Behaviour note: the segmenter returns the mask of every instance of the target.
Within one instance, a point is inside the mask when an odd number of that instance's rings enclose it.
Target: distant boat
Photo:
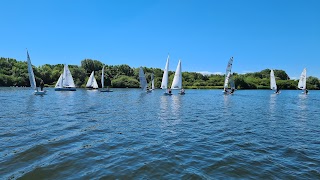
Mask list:
[[[39,91],[36,85],[36,83],[34,74],[32,66],[30,57],[27,49],[27,58],[28,68],[28,72],[31,88],[35,90],[34,93],[36,95],[45,95],[47,91],[46,90],[42,91],[41,90]]]
[[[151,77],[151,89],[154,90],[155,89],[154,82],[154,74],[152,72]]]
[[[151,92],[152,91],[148,89],[147,81],[142,67],[140,67],[139,72],[139,76],[140,86],[142,90],[143,91],[147,92]]]
[[[182,95],[185,94],[184,90],[182,88],[182,79],[181,64],[181,60],[179,60],[175,73],[171,87],[171,89],[178,89],[181,91],[178,93]]]
[[[56,83],[55,87],[55,91],[76,91],[76,88],[70,71],[67,65],[65,63],[63,72],[60,76],[57,83]]]
[[[168,77],[169,61],[169,55],[168,55],[164,71],[161,85],[161,89],[165,89],[167,91],[163,94],[168,95],[172,95],[170,88],[169,90],[167,89],[168,85]]]
[[[110,87],[108,85],[106,90],[105,88],[104,90],[104,65],[102,69],[101,81],[102,89],[101,88],[100,92],[114,92],[108,88]]]
[[[235,85],[233,77],[231,72],[233,61],[233,57],[231,57],[228,62],[228,64],[226,70],[226,75],[224,84],[224,88],[223,93],[226,94],[233,94],[235,90]],[[230,84],[231,91],[229,92],[228,90]]]
[[[270,76],[270,88],[271,90],[275,90],[275,93],[278,94],[280,93],[280,90],[279,92],[276,84],[276,80],[274,75],[274,71],[272,70],[271,69]]]
[[[308,92],[306,88],[306,81],[307,75],[306,68],[304,68],[302,72],[299,80],[298,87],[300,89],[304,91],[301,93],[307,94]]]
[[[94,76],[94,72],[93,70],[87,82],[86,87],[86,88],[93,89],[98,89],[98,85],[96,80]]]

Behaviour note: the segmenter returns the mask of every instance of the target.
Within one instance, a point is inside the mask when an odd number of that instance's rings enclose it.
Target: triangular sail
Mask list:
[[[277,89],[276,80],[275,79],[274,72],[275,71],[271,70],[270,75],[270,89],[275,90]]]
[[[152,72],[151,77],[151,87],[153,91],[155,89],[154,82],[154,74]]]
[[[146,91],[147,85],[147,83],[145,75],[142,67],[140,67],[139,74],[140,85],[142,89],[142,90]]]
[[[104,88],[104,67],[103,65],[102,71],[101,80],[102,88]]]
[[[179,60],[175,74],[172,84],[171,89],[181,89],[182,87],[182,78],[181,65],[181,61]]]
[[[224,86],[224,90],[226,90],[228,87],[229,81],[232,75],[231,72],[233,61],[233,57],[231,57],[228,62],[228,64],[226,70],[226,74]]]
[[[298,84],[298,88],[304,90],[306,89],[306,79],[307,75],[306,72],[306,68],[304,68],[301,74],[300,79]]]
[[[35,78],[32,66],[30,57],[28,52],[27,50],[27,55],[28,71],[29,77],[31,88],[36,90],[37,89],[36,84]]]
[[[168,80],[168,76],[169,62],[169,55],[168,55],[165,67],[163,76],[161,86],[162,89],[167,89]]]
[[[98,85],[96,79],[94,77],[93,81],[92,88],[97,89],[98,89]]]
[[[75,87],[75,85],[70,71],[67,65],[64,65],[63,80],[63,87]]]
[[[63,88],[63,74],[61,74],[55,86],[55,88]]]
[[[226,76],[224,84],[224,90],[228,89],[229,81],[231,76],[231,72],[228,72],[228,74]]]
[[[98,85],[96,80],[94,76],[94,71],[93,71],[90,76],[87,82],[86,87],[89,88],[98,88]]]

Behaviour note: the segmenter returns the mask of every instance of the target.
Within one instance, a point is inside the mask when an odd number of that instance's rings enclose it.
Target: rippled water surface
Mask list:
[[[109,179],[133,179],[211,179],[215,178],[288,179],[320,179],[320,91],[310,91],[310,95],[303,95],[298,91],[284,91],[278,96],[267,90],[238,90],[233,96],[223,96],[221,90],[187,90],[185,95],[163,96],[160,89],[146,95],[137,89],[116,89],[111,93],[103,93],[79,89],[75,92],[56,92],[51,88],[46,96],[34,96],[29,88],[0,88],[0,179]]]

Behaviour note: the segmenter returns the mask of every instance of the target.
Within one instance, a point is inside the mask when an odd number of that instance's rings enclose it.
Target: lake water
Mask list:
[[[226,179],[239,178],[262,179],[320,179],[320,91],[310,91],[310,95],[304,95],[299,91],[283,90],[279,96],[268,90],[238,90],[233,96],[223,96],[221,90],[187,90],[185,95],[164,96],[162,90],[156,90],[152,93],[146,94],[137,89],[116,89],[111,93],[103,93],[81,89],[74,92],[56,92],[51,88],[46,96],[35,96],[29,88],[0,88],[0,179],[168,179]]]

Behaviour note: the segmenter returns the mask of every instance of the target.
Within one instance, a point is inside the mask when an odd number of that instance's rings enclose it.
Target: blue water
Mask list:
[[[266,179],[320,179],[320,91],[310,91],[310,95],[304,95],[299,91],[283,90],[279,96],[268,90],[238,90],[234,95],[224,96],[220,90],[187,90],[185,95],[164,96],[161,89],[148,94],[141,93],[140,89],[116,89],[111,93],[79,89],[75,92],[56,92],[51,88],[46,96],[34,96],[29,88],[0,88],[0,179],[156,179],[231,179],[235,178]]]

